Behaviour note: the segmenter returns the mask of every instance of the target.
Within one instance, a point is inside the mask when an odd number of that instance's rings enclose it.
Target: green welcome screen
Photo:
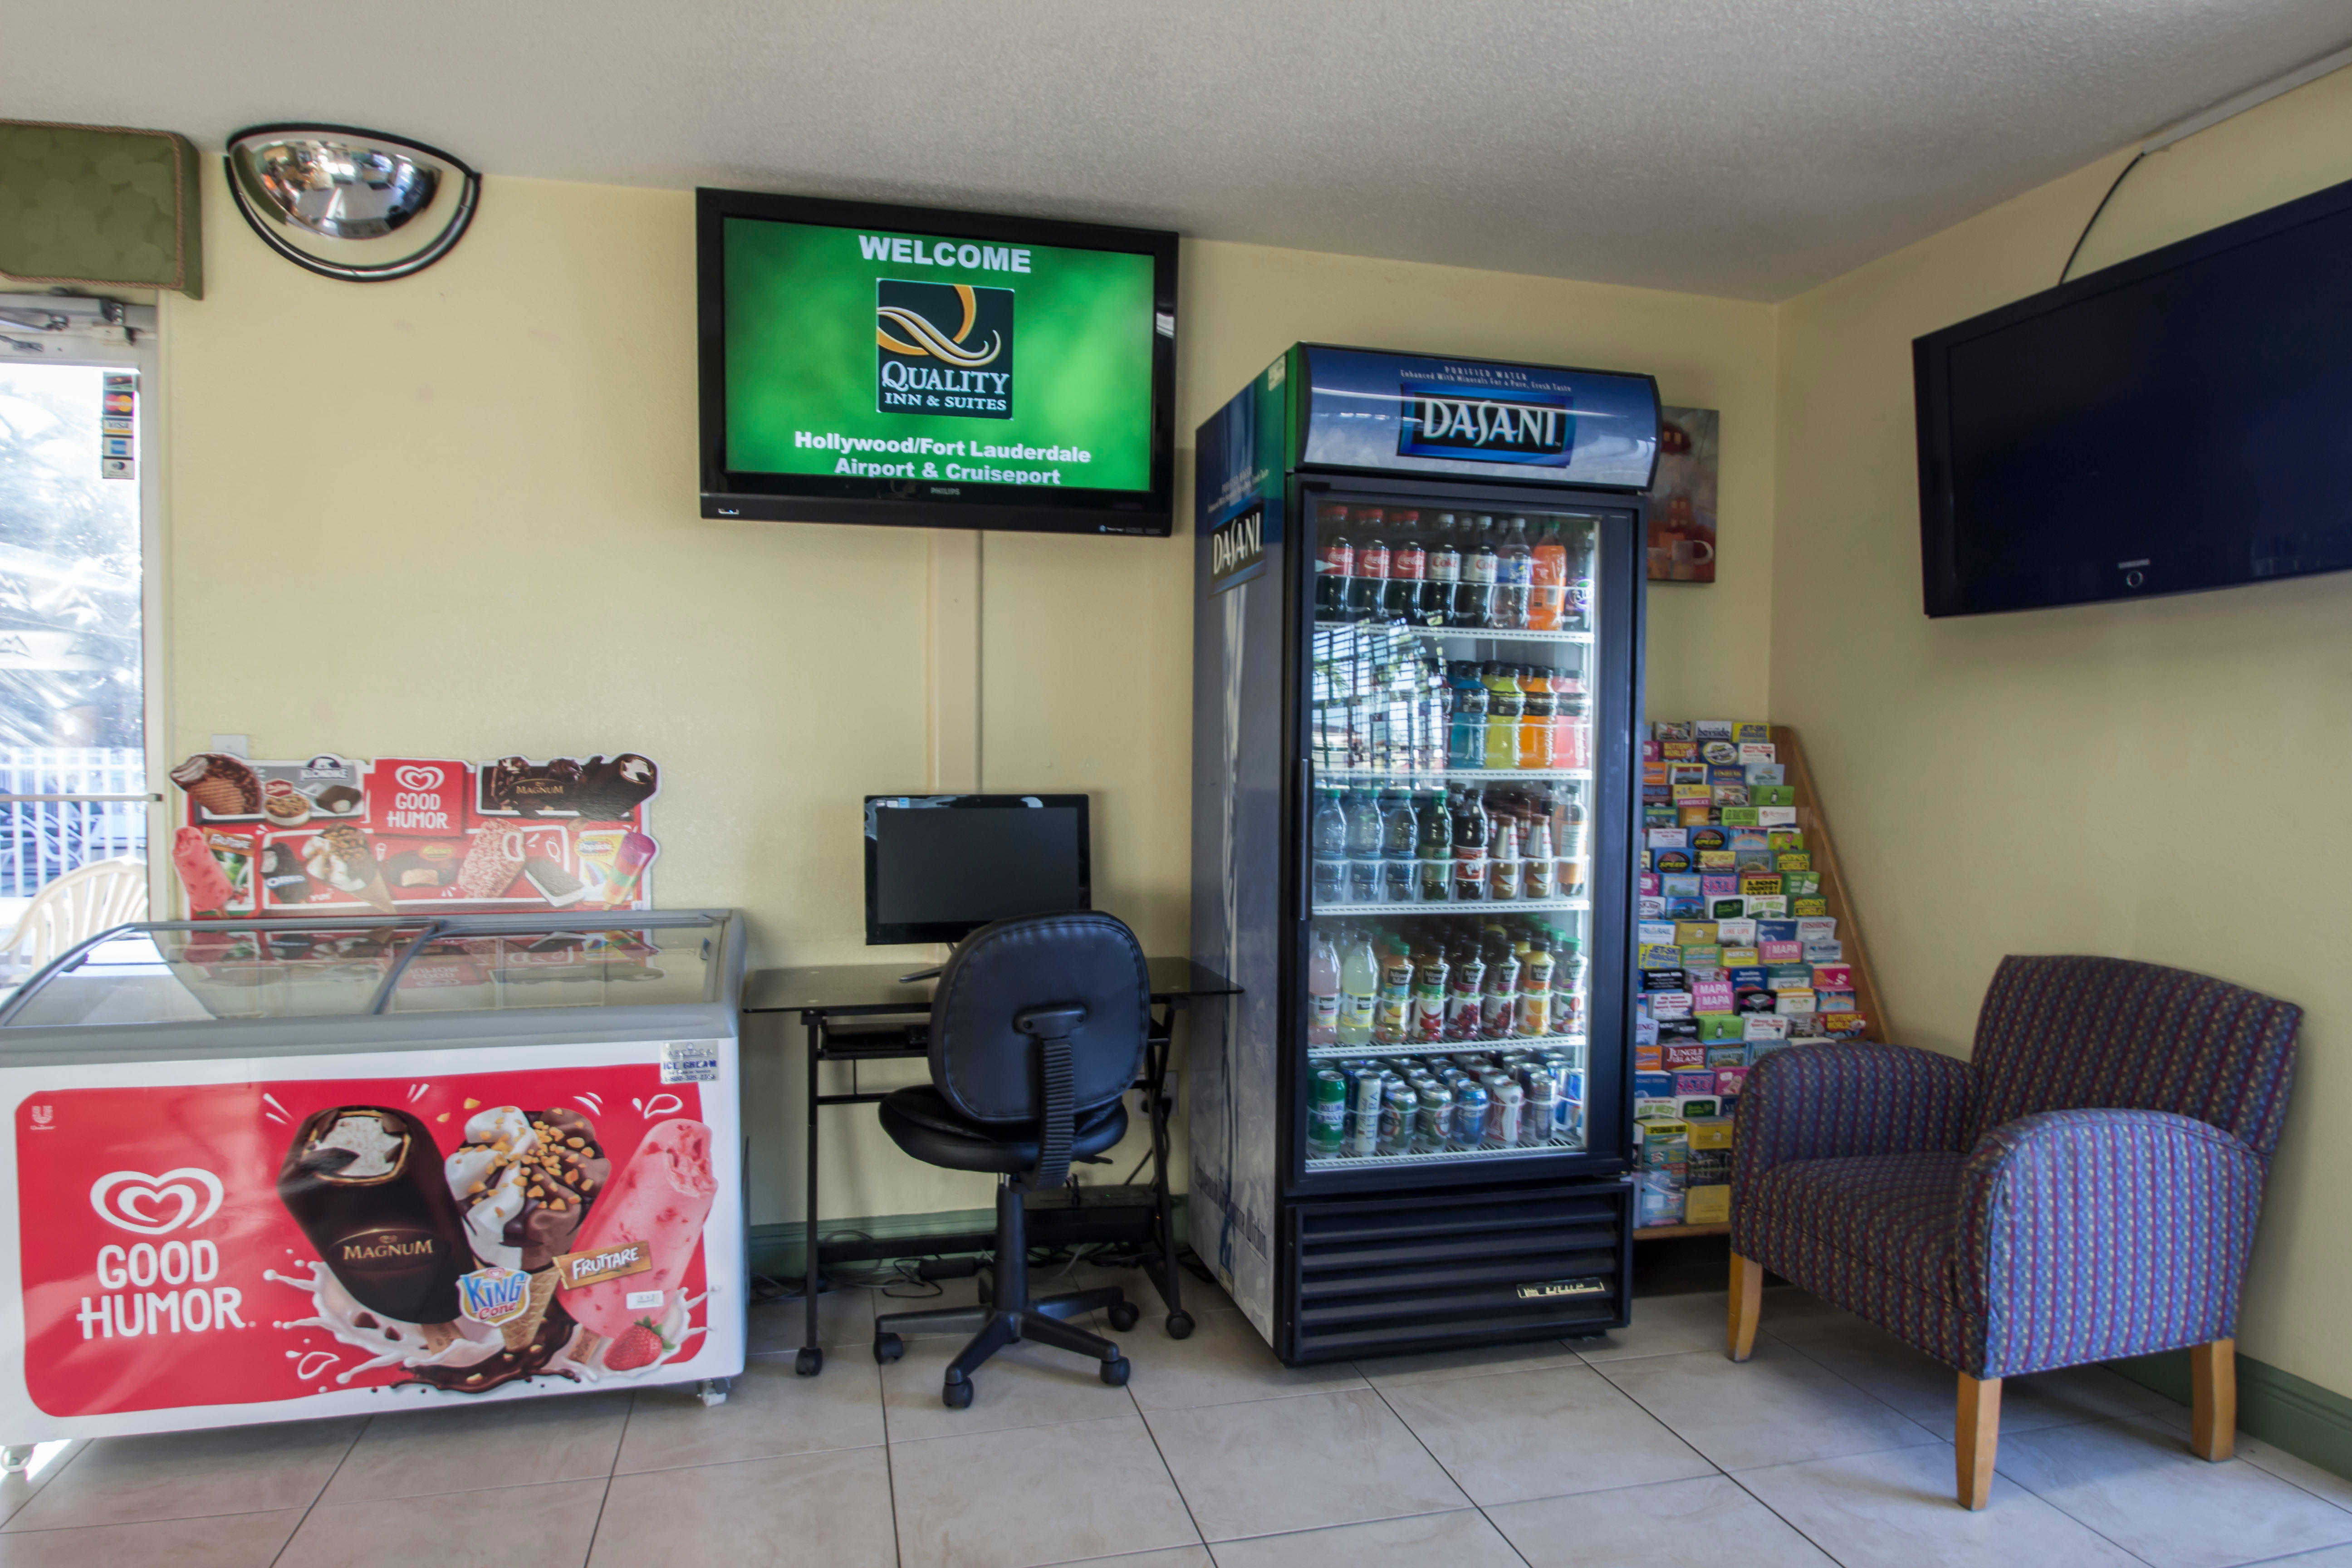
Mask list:
[[[1145,255],[979,242],[939,236],[730,217],[724,224],[727,468],[734,471],[1143,491],[1150,488],[1150,407],[1154,331],[1153,258]]]

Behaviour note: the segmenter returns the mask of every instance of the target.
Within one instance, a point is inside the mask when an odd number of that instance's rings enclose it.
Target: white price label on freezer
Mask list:
[[[718,1081],[719,1077],[719,1043],[714,1039],[665,1043],[662,1053],[661,1081],[664,1085]]]

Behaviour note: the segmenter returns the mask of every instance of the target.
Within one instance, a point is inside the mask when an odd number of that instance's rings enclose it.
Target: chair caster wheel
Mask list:
[[[873,1356],[877,1364],[887,1364],[898,1362],[903,1354],[903,1342],[897,1333],[887,1332],[877,1332],[873,1344]]]
[[[1127,1358],[1121,1356],[1115,1359],[1105,1361],[1100,1363],[1099,1376],[1102,1383],[1112,1387],[1125,1386],[1128,1383],[1131,1363]]]
[[[1181,1340],[1188,1338],[1193,1331],[1194,1321],[1191,1316],[1181,1310],[1170,1312],[1166,1320],[1166,1328],[1171,1339]]]
[[[794,1370],[797,1375],[805,1377],[817,1375],[821,1372],[824,1362],[824,1351],[819,1347],[803,1347],[798,1351],[795,1358]]]
[[[943,1404],[950,1409],[965,1409],[971,1405],[974,1394],[973,1385],[970,1378],[960,1378],[944,1383],[942,1392]]]
[[[1140,1320],[1139,1309],[1132,1303],[1123,1301],[1112,1305],[1108,1310],[1108,1321],[1113,1329],[1121,1332],[1133,1329]]]

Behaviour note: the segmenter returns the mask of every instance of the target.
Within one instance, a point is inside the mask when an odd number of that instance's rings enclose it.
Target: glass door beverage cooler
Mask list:
[[[1192,1244],[1284,1360],[1301,1362],[1594,1332],[1626,1321],[1631,1213],[1629,1000],[1634,731],[1640,692],[1643,508],[1658,447],[1656,391],[1649,377],[1302,345],[1292,347],[1198,433],[1192,931],[1194,956],[1244,988],[1193,1010],[1189,1057]]]

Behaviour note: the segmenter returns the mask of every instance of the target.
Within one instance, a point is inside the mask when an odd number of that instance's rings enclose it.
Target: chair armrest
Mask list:
[[[1751,1072],[1739,1102],[1734,1156],[1734,1185],[1751,1184],[1775,1164],[1793,1161],[1868,1154],[1960,1150],[1976,1079],[1966,1061],[1920,1048],[1865,1042],[1786,1047],[1768,1055]]]
[[[1993,1128],[1980,1139],[1965,1164],[1958,1200],[1958,1283],[1962,1307],[1988,1322],[1988,1376],[2006,1375],[2233,1338],[2238,1294],[2258,1218],[2267,1162],[2231,1133],[2196,1119],[2149,1110],[2096,1109],[2042,1111]]]

